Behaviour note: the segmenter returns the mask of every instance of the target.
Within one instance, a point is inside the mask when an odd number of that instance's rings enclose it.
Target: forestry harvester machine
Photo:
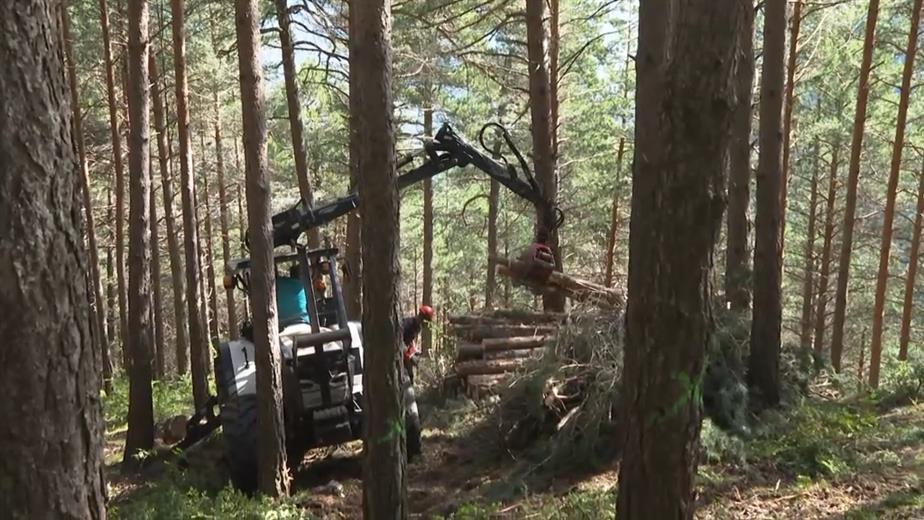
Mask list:
[[[307,232],[347,214],[358,207],[360,196],[355,193],[310,208],[304,201],[272,217],[274,247],[289,246],[289,251],[275,253],[276,270],[287,265],[296,268],[306,296],[308,322],[280,323],[279,344],[282,356],[282,378],[286,441],[290,461],[298,461],[308,448],[335,445],[361,437],[363,414],[363,342],[361,324],[347,318],[337,266],[338,250],[334,248],[310,249],[298,240]],[[435,136],[424,144],[422,151],[399,160],[396,184],[399,191],[451,169],[471,165],[534,205],[542,225],[537,227],[536,240],[521,256],[529,267],[518,275],[528,284],[530,280],[543,282],[555,268],[551,248],[544,244],[550,232],[563,222],[563,214],[547,201],[523,157],[504,128],[491,123],[481,129],[479,140],[484,147],[484,133],[492,127],[499,130],[504,141],[516,157],[522,172],[499,155],[497,160],[485,155],[444,124]],[[242,325],[240,339],[220,342],[214,364],[217,394],[188,421],[186,438],[175,447],[184,450],[222,426],[233,484],[242,490],[254,490],[257,482],[257,396],[255,355],[250,323],[248,317]],[[420,452],[420,423],[413,388],[405,382],[406,434],[407,450],[410,458]],[[246,258],[228,263],[224,285],[249,292],[251,259]],[[400,171],[422,161],[419,165],[405,172]]]

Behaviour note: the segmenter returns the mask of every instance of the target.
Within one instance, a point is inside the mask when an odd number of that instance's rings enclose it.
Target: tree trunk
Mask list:
[[[159,221],[156,205],[156,189],[151,181],[150,188],[150,226],[151,260],[150,264],[152,284],[152,305],[151,318],[153,322],[153,346],[155,355],[154,372],[157,379],[163,379],[166,372],[165,337],[163,310],[163,299],[161,283],[161,277]]]
[[[552,110],[553,104],[557,105],[557,100],[553,101],[547,49],[547,35],[544,24],[547,4],[545,0],[526,0],[526,16],[529,70],[529,94],[531,121],[531,130],[535,176],[544,196],[553,206],[557,205],[558,193],[558,183],[557,158],[555,154],[555,131]],[[544,240],[553,251],[555,258],[556,270],[561,271],[562,266],[558,232],[553,223],[547,220],[553,216],[540,211],[536,223],[537,238]],[[556,296],[543,296],[543,308],[548,311],[564,311],[564,297]]]
[[[106,316],[102,294],[102,282],[96,235],[96,227],[92,209],[89,172],[86,156],[82,124],[82,113],[73,50],[73,44],[70,32],[70,21],[66,6],[62,4],[60,8],[62,30],[67,66],[67,72],[73,121],[73,139],[76,141],[81,174],[80,179],[84,213],[90,271],[89,281],[92,287],[91,300],[91,314],[93,321],[93,330],[96,347],[101,354],[104,387],[107,392],[111,392],[112,367],[109,355],[109,340]]]
[[[832,365],[838,373],[841,369],[841,355],[843,350],[844,328],[846,317],[847,298],[857,199],[857,191],[869,93],[869,80],[872,62],[872,58],[879,7],[879,0],[870,0],[866,24],[863,54],[859,78],[858,91],[849,165],[847,187],[835,301],[835,308],[832,331],[831,354]]]
[[[131,362],[128,369],[130,382],[128,422],[123,462],[132,465],[141,461],[135,458],[141,451],[153,449],[154,427],[152,386],[152,369],[151,298],[150,264],[151,260],[150,213],[149,101],[148,64],[148,0],[129,0],[128,19],[129,86],[128,91],[130,124],[129,147],[130,216],[129,227],[129,307],[128,324],[130,332],[128,344]]]
[[[486,277],[484,309],[489,310],[494,309],[495,305],[495,293],[497,288],[496,275],[496,258],[498,254],[497,225],[500,185],[496,180],[491,179],[490,183],[488,204],[487,245],[487,270]]]
[[[173,207],[174,193],[171,179],[170,156],[168,143],[164,101],[166,82],[159,82],[157,63],[152,52],[149,62],[150,81],[153,86],[152,101],[163,195],[163,201],[173,295],[176,368],[178,375],[186,375],[188,366],[188,350],[187,321],[185,315],[185,296],[183,284],[183,265],[181,260],[177,226],[174,218]]]
[[[922,166],[919,178],[916,213],[915,218],[905,286],[900,339],[899,360],[907,360],[908,354],[908,346],[910,339],[910,326],[911,326],[916,275],[919,261],[922,229],[924,225],[924,166]]]
[[[760,147],[757,176],[754,265],[754,290],[753,313],[747,378],[756,402],[762,406],[777,406],[780,396],[779,365],[782,305],[781,296],[781,234],[782,202],[781,195],[783,173],[781,160],[782,148],[782,123],[786,12],[786,0],[768,0],[765,5],[763,66],[761,85],[759,139]]]
[[[729,171],[728,204],[726,219],[726,235],[727,241],[724,286],[727,305],[733,311],[747,311],[751,302],[751,276],[748,259],[749,232],[748,211],[750,200],[752,104],[755,61],[753,43],[755,28],[753,2],[748,1],[743,20],[744,24],[739,43],[739,58],[737,64],[735,78],[737,92],[732,145],[729,152]]]
[[[354,211],[347,215],[347,233],[345,249],[343,296],[348,317],[352,320],[360,319],[362,314],[362,238],[361,233],[362,225],[358,212]],[[359,73],[356,69],[354,57],[351,46],[349,73],[349,148],[350,192],[355,192],[358,183],[360,146],[359,135],[359,94],[356,84]],[[355,19],[357,9],[349,9],[349,15],[348,26],[349,40],[354,42],[356,26]]]
[[[392,89],[391,12],[388,0],[357,0],[350,5],[351,35],[350,43],[351,67],[355,80],[353,91],[358,97],[352,105],[351,124],[357,125],[350,131],[363,147],[357,148],[358,160],[362,247],[363,293],[362,320],[365,350],[364,403],[363,517],[372,520],[380,518],[402,519],[408,517],[405,465],[404,402],[402,393],[404,377],[399,350],[401,343],[401,327],[397,310],[399,306],[399,199],[396,184]]]
[[[241,184],[237,183],[237,195],[239,224],[239,236],[243,237],[245,235],[246,225],[244,217],[245,216],[244,201]],[[243,311],[245,319],[250,319],[249,298],[245,297],[243,300]],[[243,256],[246,253],[242,237],[240,246],[240,251]],[[237,153],[237,141],[235,141],[236,144],[235,149]]]
[[[889,275],[888,270],[890,257],[897,189],[901,167],[911,85],[917,48],[918,31],[923,0],[915,0],[912,12],[908,43],[905,54],[903,75],[892,154],[883,227],[881,238],[880,257],[876,288],[872,335],[870,349],[869,383],[872,388],[877,388],[879,383],[882,348],[883,316]]]
[[[208,262],[202,237],[204,236],[203,225],[204,220],[200,211],[200,202],[199,195],[201,188],[194,186],[195,191],[193,195],[194,213],[196,221],[196,229],[197,239],[196,248],[197,256],[201,269],[199,273],[199,290],[202,297],[199,308],[200,319],[203,324],[203,329],[208,337],[205,344],[210,345],[214,337],[211,333],[210,308],[209,294],[207,282],[207,276],[202,272],[208,270]],[[204,157],[205,146],[203,137],[200,148]],[[193,171],[195,171],[195,164],[193,164]],[[208,366],[206,366],[206,373],[208,373]]]
[[[798,52],[798,41],[802,18],[803,0],[795,0],[791,21],[791,28],[788,59],[783,127],[783,136],[781,197],[780,250],[781,259],[779,264],[781,270],[783,266],[782,255],[784,255],[785,243],[785,233],[788,187],[789,181],[792,130],[793,124],[794,100],[794,86]]]
[[[107,0],[99,0],[100,16],[105,57],[105,68],[108,106],[115,181],[115,213],[114,217],[116,260],[117,296],[119,307],[119,343],[123,356],[123,365],[125,360],[127,317],[126,313],[127,305],[125,300],[124,245],[123,229],[124,223],[124,174],[122,158],[122,144],[119,123],[118,105],[116,99],[114,67]]]
[[[209,322],[209,329],[212,343],[219,341],[221,337],[221,322],[218,304],[218,293],[216,283],[215,267],[213,249],[213,231],[211,215],[212,213],[210,200],[211,198],[208,175],[203,175],[203,184],[205,207],[204,227],[205,229],[205,246],[204,250],[205,256],[209,311],[209,316],[212,318]]]
[[[230,216],[228,208],[228,198],[225,174],[221,116],[219,100],[216,92],[215,97],[215,134],[216,166],[219,192],[220,218],[222,250],[222,266],[226,266],[231,259],[229,232]],[[239,335],[239,329],[234,288],[226,288],[226,298],[228,318],[228,328],[231,339],[237,339]],[[222,268],[222,276],[224,273],[224,268]]]
[[[659,2],[640,3],[637,61],[636,120],[632,203],[630,227],[628,297],[622,395],[625,441],[620,469],[617,508],[619,519],[693,518],[694,500],[693,494],[701,416],[699,391],[707,346],[713,339],[710,272],[724,209],[726,158],[731,139],[735,102],[734,68],[746,5],[735,0],[692,0],[684,4],[683,16]]]
[[[433,197],[432,180],[428,178],[423,182],[423,249],[422,304],[432,306],[433,282]],[[433,133],[432,108],[427,98],[427,105],[424,109],[424,134],[426,138],[431,138]],[[429,353],[432,345],[432,327],[424,327],[421,333],[422,339],[422,353],[425,355]]]
[[[307,152],[304,140],[304,132],[297,74],[294,52],[293,40],[290,28],[290,19],[287,0],[274,0],[279,27],[279,34],[290,129],[293,148],[293,154],[301,199],[310,206],[314,206],[314,198],[308,170]],[[320,235],[318,227],[307,231],[309,248],[320,248]]]
[[[253,309],[253,330],[255,349],[258,404],[258,433],[259,489],[268,496],[282,496],[288,493],[288,478],[286,465],[285,428],[283,418],[281,358],[278,340],[278,326],[275,297],[275,277],[271,215],[271,186],[266,153],[266,122],[263,80],[260,60],[259,9],[257,0],[236,0],[235,4],[243,127],[250,245],[252,263],[250,293]]]
[[[624,152],[625,141],[624,137],[620,137],[617,153],[617,158],[616,179],[611,210],[611,217],[609,230],[607,240],[607,247],[605,259],[605,268],[604,285],[607,287],[612,287],[613,283],[615,257],[616,237],[618,228],[619,216],[619,204],[622,175],[622,164]]]
[[[171,0],[172,28],[174,59],[178,139],[180,147],[181,187],[185,257],[187,302],[187,315],[189,322],[189,334],[193,393],[196,409],[202,407],[208,399],[208,351],[204,327],[200,314],[202,295],[200,288],[200,275],[201,271],[197,248],[198,240],[194,204],[194,179],[192,171],[192,159],[188,100],[189,96],[186,68],[185,17],[185,0]]]
[[[817,216],[819,164],[818,166],[819,157],[821,153],[820,146],[816,140],[814,150],[813,169],[811,182],[810,197],[809,217],[805,243],[804,259],[803,296],[802,310],[800,322],[800,346],[807,348],[811,345],[812,317],[814,290],[816,223]]]
[[[108,347],[110,364],[114,373],[117,359],[111,356],[111,349],[112,341],[116,336],[116,328],[115,324],[117,320],[115,313],[117,308],[116,301],[117,303],[115,280],[114,240],[112,240],[114,220],[113,187],[113,180],[111,177],[107,185],[107,212],[106,219],[110,226],[110,234],[106,249],[106,256],[107,260],[106,269],[106,276],[107,282],[106,286],[107,298],[107,303],[106,307],[109,314],[107,322],[107,335],[110,339],[110,343]]]
[[[0,494],[0,508],[5,518],[105,518],[105,489],[102,454],[103,422],[99,399],[101,360],[92,335],[87,278],[87,257],[81,230],[81,167],[75,153],[63,51],[59,49],[61,27],[56,19],[59,2],[14,0],[0,3],[0,86],[3,108],[0,126],[0,220],[3,224],[0,257],[0,305],[4,310],[0,333],[4,340],[0,379],[3,456],[0,462],[3,490]]]
[[[815,316],[813,347],[817,364],[821,360],[824,347],[824,340],[828,298],[828,292],[831,252],[834,233],[834,213],[837,190],[837,178],[839,143],[835,143],[832,148],[831,170],[830,170],[825,213],[824,237],[820,267],[819,283]]]

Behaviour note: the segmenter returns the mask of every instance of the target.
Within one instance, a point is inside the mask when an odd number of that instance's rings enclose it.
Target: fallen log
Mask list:
[[[543,346],[553,338],[549,335],[536,335],[529,336],[502,338],[486,339],[482,340],[482,345],[485,351],[496,351],[535,348]]]
[[[489,316],[509,321],[521,323],[556,323],[564,321],[567,316],[565,313],[545,312],[540,313],[522,309],[498,309],[491,312]]]
[[[503,318],[480,315],[452,315],[447,318],[451,325],[462,326],[494,326],[513,325],[517,323]]]
[[[552,333],[556,331],[557,327],[548,325],[457,325],[450,327],[449,334],[459,338],[474,341],[480,341],[484,339],[509,338],[527,336],[544,335]]]
[[[512,372],[525,365],[526,360],[518,359],[507,359],[503,360],[482,360],[464,361],[456,363],[455,368],[455,372],[461,376],[497,374]]]
[[[587,302],[604,308],[619,309],[624,308],[625,297],[621,291],[607,287],[559,272],[552,272],[547,280],[541,283],[528,279],[525,273],[529,272],[530,264],[522,261],[497,258],[497,272],[510,278],[520,284],[525,285],[535,291],[546,293],[560,292],[572,300]]]
[[[529,358],[538,359],[542,356],[542,349],[536,348],[509,350],[490,352],[484,352],[483,359],[488,360],[511,359],[525,359]]]

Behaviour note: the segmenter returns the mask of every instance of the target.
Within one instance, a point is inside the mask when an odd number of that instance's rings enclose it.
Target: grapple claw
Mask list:
[[[522,262],[522,272],[516,273],[517,277],[528,284],[540,286],[545,285],[551,274],[555,268],[555,261],[553,253],[550,247],[542,243],[537,242],[532,244],[521,254],[520,258]]]

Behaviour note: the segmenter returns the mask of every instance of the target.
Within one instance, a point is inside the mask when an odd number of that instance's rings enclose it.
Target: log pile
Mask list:
[[[478,398],[489,392],[493,386],[502,381],[511,373],[522,367],[532,359],[540,357],[542,348],[549,344],[554,338],[559,327],[566,317],[563,313],[537,313],[519,310],[497,310],[486,314],[450,316],[448,333],[456,339],[456,354],[455,373],[469,397]]]

